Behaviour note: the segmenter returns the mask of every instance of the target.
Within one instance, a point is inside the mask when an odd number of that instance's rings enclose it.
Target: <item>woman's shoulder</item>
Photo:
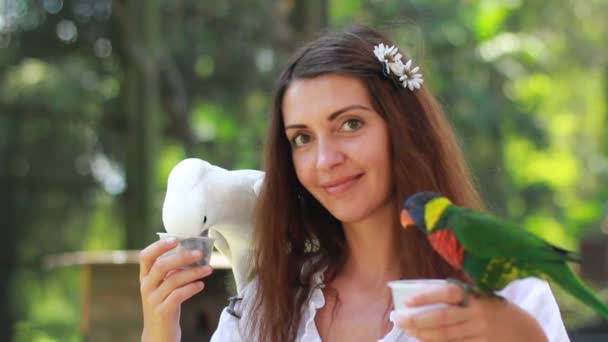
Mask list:
[[[519,279],[510,282],[507,286],[498,292],[499,295],[513,301],[524,300],[531,296],[535,297],[540,296],[549,296],[553,297],[549,283],[545,280],[535,277],[529,277],[525,278]]]
[[[242,313],[250,310],[255,300],[258,287],[258,278],[254,277],[233,297],[229,298],[229,305],[228,309],[229,313],[235,312],[238,319],[244,314]]]
[[[496,293],[502,297],[505,298],[532,313],[541,310],[549,310],[556,311],[559,316],[559,308],[555,299],[549,283],[546,280],[535,277],[528,277],[526,278],[518,279],[511,282],[504,288]]]
[[[531,314],[539,323],[543,329],[549,341],[569,341],[569,339],[563,322],[558,304],[554,296],[549,283],[545,280],[534,277],[529,277],[513,281],[500,291],[497,294],[505,298]]]
[[[255,278],[241,288],[239,292],[234,296],[228,299],[228,305],[223,310],[220,316],[217,328],[212,337],[210,342],[225,342],[223,341],[237,342],[246,341],[245,336],[250,336],[249,332],[251,331],[250,321],[248,318],[254,302],[257,285],[257,279]]]
[[[247,340],[244,336],[253,336],[254,329],[251,317],[255,310],[256,300],[258,297],[258,277],[256,276],[249,281],[235,296],[229,298],[227,307],[222,311],[217,329],[211,341],[243,341]],[[302,323],[299,329],[299,335],[309,332],[314,324],[314,314],[319,307],[323,306],[324,302],[322,291],[320,289],[323,285],[323,270],[315,273],[312,278],[312,285],[316,285],[310,290],[310,295],[302,308],[303,312]]]

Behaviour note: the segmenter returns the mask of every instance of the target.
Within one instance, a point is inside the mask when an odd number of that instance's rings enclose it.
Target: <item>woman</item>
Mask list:
[[[425,190],[441,192],[458,205],[481,208],[480,200],[471,182],[462,156],[450,127],[429,91],[423,86],[421,71],[400,55],[387,38],[369,28],[356,27],[345,31],[326,35],[302,48],[290,61],[280,78],[266,142],[265,167],[266,175],[256,214],[255,249],[256,276],[240,295],[243,301],[223,312],[213,341],[568,341],[558,309],[547,283],[536,279],[515,281],[500,293],[508,300],[489,298],[472,298],[462,307],[463,288],[453,285],[422,295],[409,305],[447,303],[446,308],[406,317],[393,314],[390,292],[386,284],[390,280],[416,278],[456,278],[467,282],[466,276],[443,261],[415,230],[403,230],[398,223],[399,205],[412,193]],[[169,246],[155,243],[143,252],[141,272],[145,325],[142,340],[153,340],[162,335],[165,341],[179,340],[179,303],[203,288],[195,280],[210,273],[209,269],[172,272],[176,267],[193,261],[187,258],[153,262]]]

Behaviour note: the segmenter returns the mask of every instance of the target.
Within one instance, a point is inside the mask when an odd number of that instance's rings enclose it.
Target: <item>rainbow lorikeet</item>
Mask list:
[[[505,287],[512,280],[533,276],[548,280],[552,280],[574,296],[597,311],[603,317],[608,320],[608,305],[600,300],[566,264],[570,261],[579,261],[578,257],[572,252],[553,245],[515,224],[481,212],[455,205],[447,198],[437,193],[429,192],[420,192],[409,197],[404,203],[400,218],[403,228],[416,227],[425,233],[433,249],[454,267],[467,273],[474,280],[473,290],[480,294],[490,294]]]

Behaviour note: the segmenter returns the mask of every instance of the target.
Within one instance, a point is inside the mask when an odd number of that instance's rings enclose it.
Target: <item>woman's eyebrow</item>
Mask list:
[[[353,109],[361,109],[369,111],[371,111],[371,109],[365,106],[361,105],[350,105],[331,113],[328,117],[328,121],[332,121],[345,112],[346,112]],[[289,129],[300,128],[304,128],[307,126],[303,124],[292,124],[294,125],[289,125],[285,126],[285,130]]]
[[[328,116],[328,121],[332,121],[336,118],[341,114],[350,110],[355,109],[361,109],[371,111],[371,109],[365,106],[361,105],[351,105],[343,108],[332,113]]]

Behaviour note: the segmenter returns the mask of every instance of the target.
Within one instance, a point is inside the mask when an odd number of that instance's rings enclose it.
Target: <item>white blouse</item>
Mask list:
[[[512,282],[502,290],[497,293],[530,313],[541,325],[547,337],[549,342],[566,342],[570,341],[563,323],[558,306],[547,282],[537,278],[526,278]],[[252,300],[255,294],[255,280],[244,287],[239,295],[244,300],[236,306],[237,310],[241,315],[242,319],[237,318],[229,313],[226,308],[222,311],[217,329],[211,338],[211,342],[239,342],[252,341],[252,334],[246,318],[251,310]],[[296,342],[322,342],[315,323],[316,310],[323,307],[325,303],[323,291],[323,270],[312,277],[314,286],[308,301],[304,306],[302,318],[298,330]],[[389,318],[393,324],[391,331],[377,342],[413,342],[418,341],[413,337],[408,335],[394,324],[396,313],[392,311]]]

